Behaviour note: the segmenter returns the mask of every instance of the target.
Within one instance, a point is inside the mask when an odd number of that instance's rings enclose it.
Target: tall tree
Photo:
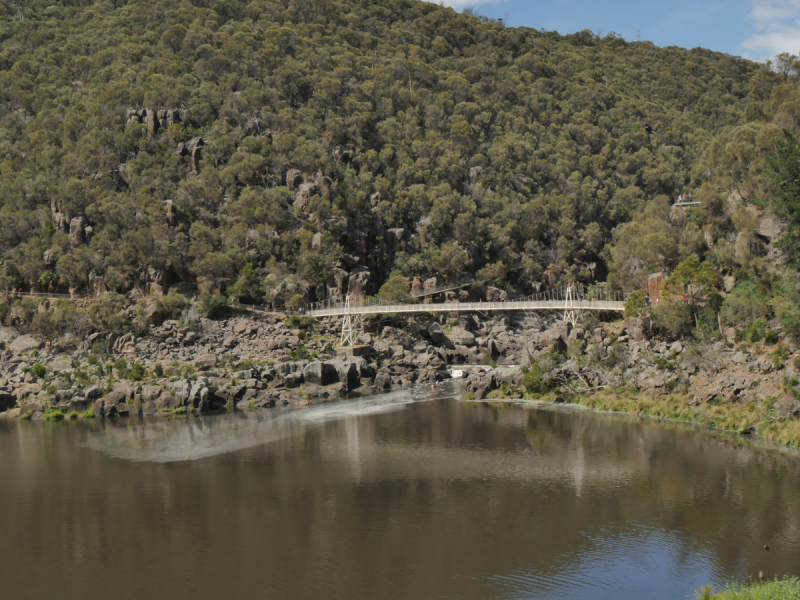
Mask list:
[[[776,214],[786,221],[786,233],[778,242],[779,246],[785,253],[790,262],[795,265],[800,264],[800,144],[795,134],[784,129],[783,136],[775,139],[775,155],[768,158],[772,178],[777,187],[777,194],[773,202],[773,208]]]

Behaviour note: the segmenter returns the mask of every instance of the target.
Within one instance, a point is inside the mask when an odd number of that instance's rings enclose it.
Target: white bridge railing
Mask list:
[[[499,302],[459,302],[431,303],[415,303],[411,297],[408,301],[389,301],[377,298],[350,295],[347,299],[332,298],[323,302],[312,303],[304,308],[304,313],[310,316],[318,317],[357,314],[365,315],[378,314],[474,311],[559,310],[573,310],[624,311],[624,303],[630,294],[621,292],[609,292],[599,287],[582,288],[576,284],[543,292],[517,299]]]
[[[610,300],[521,300],[501,302],[457,302],[433,304],[426,304],[366,303],[360,306],[353,303],[349,306],[324,307],[309,309],[306,314],[313,317],[323,317],[348,315],[360,315],[447,312],[461,312],[478,311],[483,312],[506,311],[523,311],[528,310],[535,311],[556,310],[561,311],[568,310],[625,311],[624,301]]]

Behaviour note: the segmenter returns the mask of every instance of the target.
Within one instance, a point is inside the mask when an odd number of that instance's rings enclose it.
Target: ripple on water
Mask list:
[[[717,563],[714,553],[707,548],[698,548],[693,540],[684,538],[679,532],[667,531],[646,527],[613,532],[607,528],[585,533],[582,545],[571,553],[554,558],[547,566],[529,570],[523,569],[490,578],[493,583],[506,589],[496,597],[504,598],[567,599],[669,599],[689,597],[704,584],[720,584],[729,579]],[[658,589],[653,588],[654,581],[662,582]]]

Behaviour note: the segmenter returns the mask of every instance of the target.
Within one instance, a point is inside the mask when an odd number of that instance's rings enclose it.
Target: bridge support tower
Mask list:
[[[363,331],[363,316],[360,314],[352,314],[350,311],[351,307],[351,295],[347,294],[345,301],[345,312],[343,316],[340,346],[356,346]]]
[[[574,306],[574,300],[576,300],[574,286],[570,284],[566,288],[565,309],[562,321],[571,323],[574,328],[577,321],[577,311]]]

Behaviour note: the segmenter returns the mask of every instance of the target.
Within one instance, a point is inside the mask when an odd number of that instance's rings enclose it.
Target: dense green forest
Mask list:
[[[366,293],[402,291],[409,277],[455,279],[466,275],[518,294],[569,282],[605,281],[616,289],[641,289],[648,273],[696,260],[688,282],[705,266],[766,288],[773,240],[759,233],[761,210],[768,210],[781,185],[769,163],[784,129],[795,133],[800,122],[800,93],[792,56],[764,65],[702,49],[662,48],[584,32],[567,35],[521,28],[425,2],[398,0],[13,0],[0,0],[0,239],[2,288],[124,292],[185,282],[205,290],[222,289],[247,301],[279,300],[300,294],[309,302],[355,286]],[[702,206],[679,214],[669,206],[677,194],[699,195]]]

